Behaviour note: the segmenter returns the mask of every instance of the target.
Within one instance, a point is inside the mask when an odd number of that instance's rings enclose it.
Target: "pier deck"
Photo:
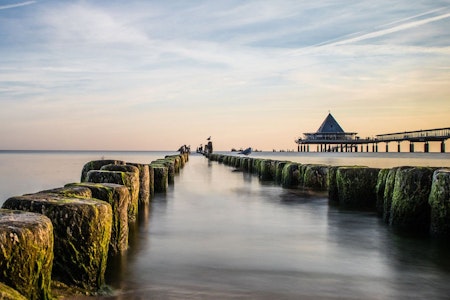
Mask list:
[[[375,135],[375,138],[371,138],[361,139],[357,137],[355,138],[340,138],[340,136],[335,136],[329,135],[324,138],[317,138],[313,136],[303,139],[300,138],[295,141],[298,145],[298,152],[310,152],[310,145],[317,145],[317,152],[369,152],[369,145],[372,145],[372,152],[378,152],[378,143],[385,143],[385,152],[389,152],[389,142],[398,142],[397,151],[400,152],[400,143],[406,141],[410,143],[409,148],[409,152],[415,152],[414,143],[424,143],[424,152],[429,152],[429,142],[440,142],[440,152],[445,153],[445,141],[450,138],[450,127],[446,128],[442,128],[401,132]]]

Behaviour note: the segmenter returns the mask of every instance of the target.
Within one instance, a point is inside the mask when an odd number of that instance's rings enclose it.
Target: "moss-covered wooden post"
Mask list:
[[[450,169],[441,169],[434,172],[431,190],[429,198],[429,202],[431,209],[430,234],[435,237],[444,238],[448,240],[450,239]]]
[[[128,246],[128,235],[129,231],[128,220],[128,207],[131,200],[130,194],[128,189],[126,186],[112,183],[98,183],[84,182],[82,183],[77,183],[67,184],[65,188],[77,188],[81,187],[88,188],[91,192],[92,197],[106,202],[110,204],[112,208],[112,227],[109,251],[109,255],[113,255],[120,254],[127,250]]]
[[[263,181],[269,181],[274,180],[272,168],[272,161],[270,160],[261,160],[260,165],[259,175],[259,179]]]
[[[23,295],[23,299],[51,299],[51,289],[50,285],[51,281],[52,267],[54,257],[53,252],[54,239],[53,232],[53,228],[51,220],[44,215],[33,213],[14,210],[0,209],[0,281],[18,292],[15,293],[4,286],[0,284],[0,299],[14,299],[6,295],[14,296],[19,293]],[[20,299],[19,295],[16,299]]]
[[[340,166],[330,166],[328,169],[327,179],[328,191],[328,199],[330,204],[338,204],[339,202],[339,196],[336,179],[336,174],[339,167]]]
[[[390,169],[381,169],[378,175],[377,182],[375,189],[376,193],[376,209],[377,215],[378,217],[382,217],[384,212],[384,196],[386,184],[386,179],[389,173]]]
[[[294,188],[298,186],[299,184],[300,171],[299,170],[300,164],[291,162],[288,162],[284,167],[282,173],[282,179],[281,183],[282,187],[287,188]]]
[[[378,177],[379,169],[354,166],[356,167],[341,167],[337,169],[336,177],[339,199],[339,206],[344,208],[353,209],[375,209],[376,203],[376,189],[375,189]]]
[[[149,166],[146,164],[132,163],[128,163],[127,161],[127,165],[131,165],[137,167],[139,171],[139,204],[139,208],[144,208],[148,206],[150,199],[150,181]]]
[[[284,166],[289,162],[283,161],[279,161],[276,163],[275,172],[275,181],[277,184],[281,184],[282,180],[282,174]]]
[[[386,176],[385,186],[383,198],[384,198],[383,203],[383,209],[382,218],[385,223],[389,224],[389,221],[391,212],[392,198],[395,185],[395,181],[397,170],[398,172],[399,167],[395,167],[390,169],[389,170]],[[401,168],[406,168],[404,167],[400,167]]]
[[[303,178],[303,186],[306,188],[310,188],[316,190],[326,190],[327,188],[327,182],[328,166],[323,165],[319,165],[309,164],[311,165],[306,165],[306,167],[303,174],[300,174],[301,178]]]
[[[103,201],[83,198],[71,198],[56,194],[39,193],[9,198],[3,205],[3,208],[40,213],[46,216],[51,220],[53,227],[54,242],[53,279],[81,288],[90,293],[95,293],[105,284],[104,277],[106,267],[109,244],[111,235],[112,217],[111,205]]]
[[[87,173],[91,170],[100,170],[102,166],[111,164],[124,165],[125,163],[124,161],[118,160],[108,160],[102,159],[104,160],[97,160],[91,161],[85,164],[82,169],[81,176],[81,182],[82,182],[86,181]]]
[[[87,177],[87,182],[100,183],[114,183],[126,186],[129,190],[130,195],[131,199],[128,206],[128,218],[129,222],[134,222],[137,220],[139,203],[139,175],[136,167],[132,166],[121,166],[119,167],[134,168],[132,172],[115,171],[103,170],[92,170],[88,172]]]
[[[418,233],[428,233],[430,224],[430,207],[428,200],[430,193],[434,169],[425,167],[413,167],[409,168],[399,168],[396,173],[390,216],[390,225],[403,231]]]
[[[174,184],[175,180],[175,166],[174,161],[166,159],[159,159],[154,161],[153,160],[152,164],[160,164],[164,165],[167,169],[167,176],[168,184]]]
[[[174,164],[175,174],[178,174],[180,172],[181,168],[181,157],[178,155],[168,155],[164,158],[173,161]]]
[[[154,177],[154,192],[157,193],[165,193],[168,189],[168,168],[164,165],[160,163],[152,163],[151,162],[150,167],[153,171]]]

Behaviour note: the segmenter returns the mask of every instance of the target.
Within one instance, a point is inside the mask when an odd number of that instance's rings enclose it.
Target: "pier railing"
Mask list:
[[[376,135],[376,140],[383,142],[398,141],[426,142],[427,141],[442,141],[450,138],[450,127],[448,128],[442,128],[426,130],[410,131],[401,132],[397,133],[384,134]]]

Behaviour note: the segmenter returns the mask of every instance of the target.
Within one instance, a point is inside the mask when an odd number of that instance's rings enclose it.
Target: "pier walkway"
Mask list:
[[[298,145],[298,152],[310,152],[310,145],[316,145],[318,152],[379,152],[379,144],[384,142],[385,146],[384,152],[389,152],[389,143],[393,142],[397,142],[397,152],[401,152],[401,142],[409,142],[409,152],[415,152],[415,143],[423,143],[423,152],[427,153],[430,152],[430,142],[440,142],[440,152],[445,154],[446,150],[445,141],[450,138],[450,127],[442,128],[392,133],[377,135],[373,138],[360,139],[354,132],[345,132],[336,121],[333,116],[329,114],[317,132],[313,133],[304,133],[304,138],[299,138],[295,141]]]

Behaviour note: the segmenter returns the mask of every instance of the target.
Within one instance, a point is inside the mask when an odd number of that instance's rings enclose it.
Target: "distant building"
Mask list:
[[[357,133],[353,132],[345,132],[333,116],[329,113],[319,128],[316,133],[304,133],[304,139],[298,139],[296,143],[300,143],[308,141],[315,142],[315,143],[323,141],[329,142],[334,141],[347,141],[355,139]]]

